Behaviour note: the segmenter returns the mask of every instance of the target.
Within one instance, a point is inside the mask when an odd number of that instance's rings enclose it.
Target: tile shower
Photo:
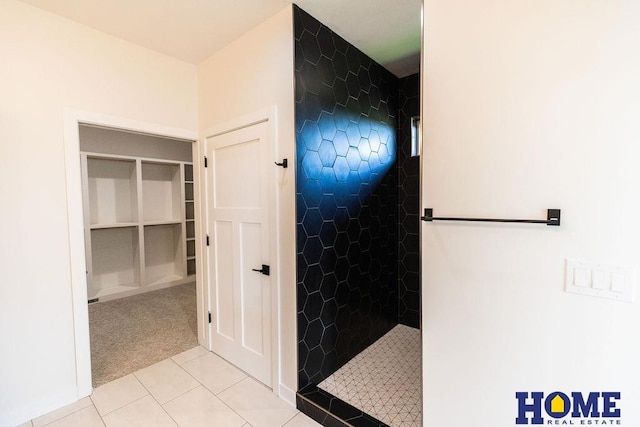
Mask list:
[[[410,118],[419,114],[419,79],[416,75],[400,80],[298,7],[294,7],[296,103],[297,272],[299,409],[321,422],[331,425],[420,425],[420,344],[419,321],[418,230],[418,160],[410,156]],[[395,371],[393,394],[375,388],[392,380],[387,377]],[[399,349],[410,358],[403,359],[401,373],[398,369],[400,360],[392,354]],[[369,391],[363,395],[355,393],[355,389]]]

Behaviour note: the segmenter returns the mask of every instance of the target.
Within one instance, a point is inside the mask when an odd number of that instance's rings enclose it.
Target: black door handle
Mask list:
[[[262,264],[262,268],[260,269],[252,269],[252,271],[258,272],[264,275],[269,276],[270,274],[270,266],[268,265]]]

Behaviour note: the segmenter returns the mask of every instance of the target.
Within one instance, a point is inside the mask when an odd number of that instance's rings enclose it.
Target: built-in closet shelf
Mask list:
[[[149,226],[168,225],[175,225],[182,224],[182,220],[160,220],[158,221],[152,221],[144,222],[143,226]]]
[[[136,227],[140,224],[133,222],[129,222],[131,223],[126,223],[104,224],[94,224],[90,225],[90,229],[93,230],[104,229],[123,228]]]
[[[187,275],[190,277],[196,274],[196,260],[194,259],[190,259],[188,260],[187,261]]]
[[[116,228],[106,228],[94,229],[85,234],[88,259],[87,265],[88,271],[88,298],[93,298],[107,296],[139,288],[141,280],[140,249],[139,229],[135,227],[118,227]]]
[[[162,276],[155,278],[155,280],[146,284],[145,286],[156,286],[165,284],[173,282],[177,282],[181,281],[186,278],[184,277],[186,276],[178,275],[165,275],[167,276]]]
[[[194,200],[194,187],[193,183],[189,182],[185,182],[185,200],[188,201],[193,202]]]
[[[184,165],[184,195],[185,201],[184,205],[186,241],[185,245],[186,257],[186,273],[188,277],[193,277],[196,273],[196,252],[195,229],[195,202],[194,204],[195,195],[194,176],[193,165]]]
[[[140,289],[140,285],[134,284],[128,286],[122,285],[104,289],[88,297],[91,299],[95,298],[104,299],[114,295],[124,294],[122,293],[135,294]]]
[[[145,285],[153,285],[166,282],[170,282],[181,279],[186,275],[184,265],[186,258],[183,247],[184,241],[182,234],[182,222],[170,223],[149,225],[144,227]]]
[[[187,220],[186,223],[186,235],[187,239],[195,239],[195,221],[193,220]]]
[[[191,164],[185,164],[184,169],[184,181],[189,183],[193,183],[194,182],[193,165]]]
[[[138,209],[137,200],[138,196],[137,177],[137,163],[135,159],[128,159],[108,157],[99,157],[95,155],[88,155],[83,158],[83,165],[87,173],[84,180],[88,205],[88,222],[93,225],[98,224],[125,223],[136,222],[138,218]]]
[[[192,220],[194,219],[195,211],[194,202],[190,201],[186,201],[185,205],[186,217],[187,220]]]
[[[81,152],[85,217],[85,246],[87,250],[88,299],[98,298],[105,300],[122,297],[191,281],[195,272],[195,238],[193,164],[181,161]]]
[[[196,244],[195,239],[188,239],[186,242],[186,254],[187,258],[191,258],[195,257],[196,253]]]
[[[184,200],[181,193],[181,177],[179,164],[171,164],[154,162],[142,161],[141,164],[142,171],[141,175],[142,185],[142,207],[144,222],[163,220],[168,218],[177,219],[182,216],[181,199]]]

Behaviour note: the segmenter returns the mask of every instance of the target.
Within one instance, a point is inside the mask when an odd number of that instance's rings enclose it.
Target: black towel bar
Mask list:
[[[423,221],[455,221],[478,222],[489,222],[512,223],[520,223],[543,224],[550,226],[560,226],[561,209],[547,209],[547,220],[508,219],[474,218],[441,217],[433,217],[433,208],[424,208],[424,215],[420,219]]]

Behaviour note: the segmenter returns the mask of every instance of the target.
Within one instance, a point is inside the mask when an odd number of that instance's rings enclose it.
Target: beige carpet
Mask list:
[[[102,303],[90,304],[89,309],[92,374],[93,387],[97,387],[197,346],[196,295],[195,283],[191,283]]]

